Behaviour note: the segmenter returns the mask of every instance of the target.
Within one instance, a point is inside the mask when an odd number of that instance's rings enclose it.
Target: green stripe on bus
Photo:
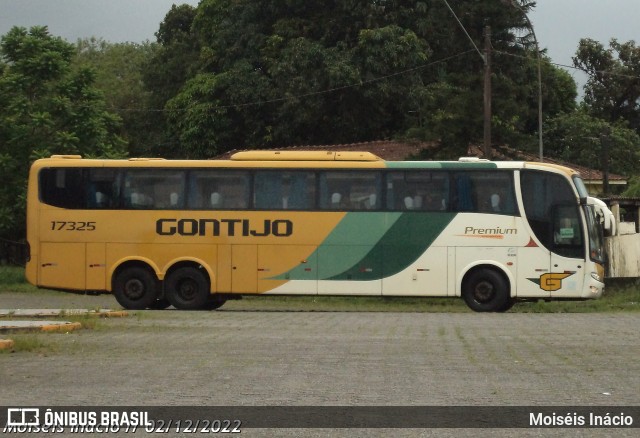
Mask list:
[[[336,228],[308,258],[304,264],[295,267],[287,272],[271,278],[292,280],[309,278],[307,270],[310,266],[317,266],[319,280],[376,280],[393,275],[405,269],[426,251],[456,215],[456,213],[441,212],[425,213],[413,212],[409,213],[348,213]]]
[[[323,279],[332,277],[341,273],[345,270],[345,266],[352,266],[364,258],[383,237],[394,223],[401,217],[402,213],[365,212],[361,213],[348,213],[311,255],[307,258],[306,263],[295,267],[289,271],[271,278],[275,280],[294,279],[308,279],[309,275],[305,270],[312,266],[317,266],[318,272],[318,278]]]
[[[405,269],[426,251],[456,215],[456,213],[439,213],[404,213],[362,259],[339,274],[331,277],[320,277],[320,279],[335,280],[376,280],[394,275]]]

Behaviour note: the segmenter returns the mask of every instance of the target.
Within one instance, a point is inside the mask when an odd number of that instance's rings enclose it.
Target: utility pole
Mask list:
[[[491,30],[489,26],[486,26],[484,32],[484,103],[484,155],[486,159],[492,159],[491,138],[492,99],[491,78]]]
[[[608,129],[600,136],[601,146],[601,156],[602,164],[601,164],[603,180],[603,194],[608,196],[610,192],[609,181],[609,160],[610,138],[610,132]]]

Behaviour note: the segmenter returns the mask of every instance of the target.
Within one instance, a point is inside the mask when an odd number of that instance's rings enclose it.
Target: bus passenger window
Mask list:
[[[190,172],[188,208],[195,209],[243,209],[248,207],[250,175],[249,172],[224,169],[209,169]]]
[[[159,169],[136,169],[126,172],[124,183],[124,192],[125,206],[135,209],[178,209],[183,207],[185,172],[181,170]]]
[[[45,168],[40,171],[39,180],[40,198],[43,203],[57,207],[71,209],[80,209],[87,207],[87,194],[85,193],[83,181],[83,169],[77,168]]]
[[[393,210],[422,211],[443,211],[447,210],[449,193],[448,173],[441,171],[418,171],[410,170],[412,171],[392,172],[387,175],[387,208]]]
[[[454,175],[456,192],[454,198],[454,209],[463,212],[475,212],[505,214],[511,215],[517,213],[515,198],[513,181],[511,172],[503,171],[474,171],[458,172]]]
[[[379,172],[365,171],[327,171],[320,174],[320,208],[328,210],[376,210],[380,208],[381,176]]]
[[[269,170],[267,171],[257,171],[255,175],[254,186],[254,205],[256,209],[287,210],[306,210],[310,209],[314,206],[315,194],[315,175],[313,172],[301,171],[281,171]]]
[[[87,208],[106,209],[118,207],[119,189],[118,185],[119,179],[118,177],[119,173],[117,169],[105,168],[91,168],[87,170],[88,172],[88,193]]]

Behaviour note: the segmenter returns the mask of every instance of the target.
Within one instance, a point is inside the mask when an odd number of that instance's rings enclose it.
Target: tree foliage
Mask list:
[[[151,116],[155,109],[151,92],[143,86],[143,72],[157,51],[157,45],[148,42],[140,44],[130,43],[110,43],[101,39],[89,38],[76,41],[76,53],[72,63],[72,69],[92,69],[95,73],[94,87],[100,90],[104,96],[107,109],[120,117],[121,121],[117,133],[128,145],[128,153],[133,156],[152,156],[156,153],[155,146],[163,140],[164,131],[163,126],[156,124]]]
[[[612,172],[627,175],[631,175],[637,172],[637,164],[640,159],[640,138],[634,130],[629,128],[624,121],[612,123],[589,114],[585,107],[580,110],[563,114],[549,121],[546,132],[545,152],[549,156],[591,168],[603,169],[603,141],[607,141],[609,145],[609,167]]]
[[[192,24],[196,14],[196,9],[189,5],[185,4],[180,6],[173,5],[161,23],[159,29],[156,33],[157,43],[153,54],[142,68],[142,79],[145,89],[150,92],[149,106],[155,110],[147,113],[147,122],[156,128],[152,131],[156,134],[150,144],[153,148],[147,148],[146,155],[161,156],[186,156],[179,152],[177,136],[174,129],[169,129],[165,109],[167,102],[178,94],[188,79],[193,77],[200,63],[200,47],[199,42],[192,30]]]
[[[354,142],[404,136],[441,139],[447,144],[467,144],[482,137],[482,82],[483,62],[443,2],[409,1],[328,0],[309,3],[302,0],[204,0],[199,4],[190,28],[183,19],[176,26],[172,10],[161,27],[161,33],[172,37],[158,40],[169,48],[174,34],[187,37],[180,40],[190,48],[199,47],[199,57],[192,70],[177,69],[181,79],[187,77],[186,82],[167,104],[170,126],[177,142],[174,152],[182,156],[210,156],[235,148]],[[451,0],[451,4],[476,45],[481,46],[485,26],[492,26],[491,40],[496,56],[493,64],[495,141],[519,140],[537,130],[537,56],[524,14],[535,5],[530,2],[505,2],[501,0],[474,2]],[[572,109],[575,86],[570,77],[545,62],[545,97],[550,104],[545,110],[548,115]]]
[[[640,47],[636,46],[634,40],[622,44],[615,39],[610,40],[609,48],[605,48],[602,44],[591,39],[581,39],[573,61],[576,67],[583,69],[590,75],[585,87],[584,101],[592,115],[605,119],[612,123],[622,120],[627,121],[630,127],[640,133]]]
[[[71,65],[75,50],[73,45],[50,35],[46,27],[34,27],[30,29],[15,27],[0,39],[0,172],[4,178],[0,193],[0,235],[19,235],[24,229],[24,197],[29,166],[34,159],[54,154],[81,154],[87,156],[117,156],[124,153],[124,141],[114,134],[119,123],[118,117],[106,111],[103,96],[94,86],[95,72],[86,68],[71,69]]]

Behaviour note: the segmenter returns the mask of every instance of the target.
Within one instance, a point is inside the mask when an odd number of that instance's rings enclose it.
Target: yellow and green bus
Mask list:
[[[175,307],[179,309],[214,309],[230,299],[250,294],[305,295],[462,297],[474,311],[506,311],[518,300],[600,298],[604,288],[604,260],[602,231],[596,216],[597,209],[576,172],[566,167],[532,162],[497,162],[475,159],[446,162],[414,161],[390,162],[366,152],[247,151],[234,154],[229,160],[84,159],[79,156],[54,156],[36,161],[31,167],[28,186],[27,237],[30,252],[26,270],[27,281],[39,287],[67,290],[111,292],[124,308],[135,309]]]

